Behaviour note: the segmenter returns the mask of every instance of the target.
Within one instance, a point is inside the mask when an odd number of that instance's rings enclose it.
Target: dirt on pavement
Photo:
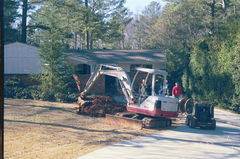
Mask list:
[[[70,104],[51,102],[31,100],[5,99],[4,106],[4,158],[9,159],[34,159],[39,158],[58,159],[70,159],[75,158],[99,148],[105,145],[122,140],[135,138],[135,137],[152,133],[158,130],[133,130],[121,128],[117,126],[110,126],[104,123],[104,118],[94,118],[87,116],[78,115],[76,112],[78,111],[78,104]]]

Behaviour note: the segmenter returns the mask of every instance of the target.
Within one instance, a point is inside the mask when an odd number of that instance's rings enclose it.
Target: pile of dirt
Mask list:
[[[103,117],[107,114],[117,114],[115,113],[126,111],[126,106],[120,104],[113,101],[111,97],[107,96],[88,96],[90,97],[86,97],[83,99],[79,98],[78,100],[79,108],[79,114],[90,115],[88,116],[99,117]]]

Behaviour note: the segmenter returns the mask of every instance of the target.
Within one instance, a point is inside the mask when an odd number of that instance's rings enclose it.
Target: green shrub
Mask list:
[[[12,98],[29,99],[33,99],[32,94],[32,92],[33,88],[32,88],[21,78],[17,76],[13,76],[4,81],[4,97],[8,98]]]
[[[52,89],[46,88],[43,92],[40,85],[36,85],[36,83],[39,83],[35,77],[31,76],[25,78],[21,78],[16,75],[6,79],[4,83],[4,97],[7,98],[29,99],[33,99],[37,100],[42,99],[40,100],[63,102],[75,102],[77,97],[76,94],[77,96],[75,85],[71,84],[74,82],[70,82],[70,83],[67,88],[69,89],[65,90],[59,90],[59,92],[55,93],[51,90]],[[30,81],[34,80],[34,83]]]

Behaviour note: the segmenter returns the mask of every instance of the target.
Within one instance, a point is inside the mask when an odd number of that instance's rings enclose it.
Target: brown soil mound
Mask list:
[[[96,117],[103,117],[107,114],[114,114],[120,112],[126,111],[126,106],[122,105],[119,104],[113,101],[111,97],[107,96],[96,96],[92,97],[86,97],[84,100],[80,99],[79,104],[79,113],[82,114],[88,115]]]

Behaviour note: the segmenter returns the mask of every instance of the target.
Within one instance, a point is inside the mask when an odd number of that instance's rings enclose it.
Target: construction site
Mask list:
[[[99,158],[113,158],[108,151],[110,148],[119,143],[126,144],[125,146],[129,146],[134,142],[141,147],[141,142],[145,137],[150,138],[157,134],[159,135],[154,140],[165,143],[167,139],[161,138],[164,134],[173,135],[178,141],[182,136],[182,132],[203,135],[205,130],[206,135],[220,135],[236,134],[227,139],[224,146],[215,141],[200,141],[198,136],[194,141],[187,140],[182,140],[183,144],[188,144],[192,142],[200,143],[204,148],[204,144],[212,143],[208,150],[213,153],[213,157],[219,157],[219,154],[215,153],[215,146],[222,146],[223,152],[235,154],[232,158],[239,158],[239,115],[219,110],[217,110],[218,114],[217,119],[214,114],[214,107],[211,103],[203,101],[195,101],[194,99],[183,96],[178,98],[169,94],[167,79],[167,72],[163,69],[152,68],[136,65],[132,71],[133,74],[129,74],[125,67],[100,61],[102,63],[93,63],[90,75],[84,83],[80,76],[74,73],[73,78],[79,91],[78,98],[75,103],[70,104],[32,100],[5,99],[5,136],[4,140],[5,154],[5,158],[77,158],[81,156],[84,158],[98,158],[99,154],[97,150],[103,150],[103,156]],[[223,124],[216,126],[218,122],[229,123],[228,119],[220,117],[223,114],[235,117],[235,122],[231,121],[230,128]],[[77,57],[75,56],[70,56],[69,60],[75,63],[84,60],[79,58],[87,58],[84,56]],[[202,157],[207,157],[205,150],[200,148],[198,153]],[[225,149],[228,144],[232,146],[232,151]],[[105,90],[100,90],[101,84],[105,85]],[[123,149],[121,153],[128,152],[128,150]],[[152,62],[150,61],[145,65],[149,66]],[[91,61],[99,62],[99,59],[94,61],[92,57]],[[187,157],[182,153],[183,158]],[[119,151],[118,153],[125,158]],[[106,82],[102,82],[103,78]],[[176,144],[173,140],[172,144]]]
[[[11,159],[240,159],[240,0],[62,0],[2,0],[0,5],[1,17],[1,40],[2,52],[1,66],[3,75],[1,95],[4,100],[1,113],[3,118],[1,129],[4,153],[0,153],[0,158]]]

